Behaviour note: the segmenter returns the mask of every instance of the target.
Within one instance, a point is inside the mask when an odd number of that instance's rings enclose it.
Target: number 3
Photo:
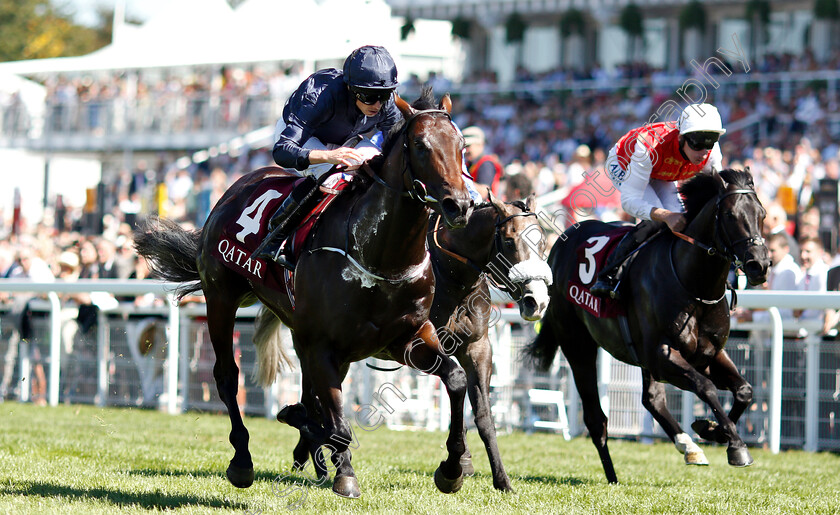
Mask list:
[[[594,236],[585,241],[592,244],[585,248],[584,252],[585,262],[579,264],[579,276],[583,284],[589,284],[594,277],[595,269],[595,255],[604,248],[611,238],[604,236]]]

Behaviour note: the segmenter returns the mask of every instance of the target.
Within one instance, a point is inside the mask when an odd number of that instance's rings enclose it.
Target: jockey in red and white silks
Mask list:
[[[620,194],[622,208],[633,217],[643,220],[663,221],[673,230],[679,230],[683,227],[674,227],[682,210],[676,183],[690,178],[701,171],[718,170],[722,169],[722,157],[717,138],[726,132],[723,128],[718,110],[710,104],[692,104],[686,107],[677,123],[667,122],[650,124],[633,130],[622,137],[611,150],[607,159],[607,173]]]
[[[618,298],[618,281],[622,264],[642,242],[659,232],[663,223],[674,232],[683,230],[686,224],[682,205],[677,188],[677,182],[689,179],[701,171],[722,170],[722,157],[718,140],[725,132],[718,110],[712,104],[688,104],[677,122],[653,123],[633,130],[623,136],[610,151],[606,163],[608,175],[620,194],[622,208],[629,214],[643,221],[627,235],[611,254],[590,290],[594,296]]]

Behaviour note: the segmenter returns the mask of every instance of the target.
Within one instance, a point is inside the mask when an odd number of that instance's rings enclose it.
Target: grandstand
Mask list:
[[[490,148],[504,160],[509,180],[520,173],[550,212],[587,173],[603,169],[604,154],[620,135],[652,117],[663,103],[705,99],[719,106],[728,131],[722,143],[728,165],[750,165],[764,203],[784,202],[793,235],[805,234],[807,211],[817,209],[816,228],[825,236],[832,264],[837,264],[837,202],[840,64],[837,22],[818,17],[812,1],[638,1],[642,30],[633,29],[623,15],[634,4],[628,0],[499,0],[351,2],[294,2],[300,8],[346,17],[353,7],[369,6],[388,31],[382,37],[399,61],[403,96],[413,97],[423,83],[432,83],[438,93],[453,92],[457,124],[484,127]],[[23,153],[37,161],[26,170],[3,170],[12,181],[44,174],[44,179],[23,200],[36,206],[28,220],[19,220],[11,187],[0,201],[0,229],[14,251],[36,243],[46,264],[59,268],[58,257],[89,240],[110,239],[129,247],[131,234],[121,225],[156,212],[199,227],[221,191],[241,173],[270,162],[271,133],[288,94],[309,73],[322,66],[335,66],[366,34],[332,40],[317,50],[279,44],[258,18],[270,20],[278,2],[250,0],[233,10],[223,1],[207,2],[208,20],[187,20],[174,9],[168,17],[122,33],[109,48],[78,58],[0,64],[0,152]],[[167,355],[131,360],[142,319],[163,319],[167,312],[160,299],[139,321],[129,318],[139,310],[124,302],[103,312],[96,337],[86,341],[86,351],[62,366],[61,401],[217,410],[220,406],[204,359],[209,351],[200,314],[189,312],[181,324],[185,342],[178,365],[184,383],[174,394],[162,369]],[[816,327],[785,319],[785,387],[782,391],[782,446],[840,449],[837,425],[837,343]],[[560,414],[527,404],[529,389],[563,390],[572,434],[582,431],[577,402],[561,359],[546,377],[520,367],[515,356],[534,328],[509,319],[495,328],[499,373],[494,381],[497,421],[502,427],[533,429],[545,418],[560,420]],[[732,353],[757,387],[756,408],[739,428],[755,446],[769,443],[771,344],[757,337],[746,321],[732,339]],[[602,368],[610,402],[613,434],[661,436],[638,404],[640,384],[629,367],[607,364]],[[395,426],[441,428],[438,383],[401,371],[412,406],[425,405],[428,410],[402,410],[391,423]],[[271,413],[277,406],[251,385],[245,409],[252,414]],[[353,378],[357,404],[369,401],[370,374],[362,367]],[[672,405],[685,419],[695,415],[695,404],[671,390]],[[45,347],[49,308],[40,304],[34,330]],[[6,343],[14,321],[10,304],[2,312],[2,341]],[[702,8],[703,26],[687,21],[686,8]],[[32,375],[19,364],[6,373],[8,381]],[[251,367],[252,345],[242,345],[243,370]],[[614,207],[589,213],[604,218],[622,216]],[[31,388],[5,392],[20,399],[32,399]],[[834,203],[818,192],[833,180]],[[422,25],[424,20],[447,21],[446,30]],[[189,49],[170,38],[176,25]],[[410,24],[416,29],[401,41],[398,30]],[[152,48],[144,46],[159,33],[168,35]],[[68,174],[76,183],[58,182],[55,174]],[[249,338],[249,320],[243,321],[241,338]],[[51,365],[44,348],[41,365]],[[294,375],[281,379],[293,386]]]

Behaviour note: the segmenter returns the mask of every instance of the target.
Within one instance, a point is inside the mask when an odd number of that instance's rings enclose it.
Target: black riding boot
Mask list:
[[[619,244],[608,257],[603,268],[599,273],[597,280],[590,289],[591,293],[598,297],[609,297],[615,299],[620,299],[617,287],[626,261],[642,243],[656,235],[666,226],[662,222],[642,221],[623,237]]]
[[[309,175],[298,185],[276,210],[268,224],[269,233],[279,226],[283,226],[276,234],[267,236],[270,240],[266,242],[264,247],[256,257],[274,261],[286,268],[293,271],[295,267],[294,259],[290,247],[282,245],[288,237],[307,214],[309,210],[319,198],[318,191],[318,183]]]

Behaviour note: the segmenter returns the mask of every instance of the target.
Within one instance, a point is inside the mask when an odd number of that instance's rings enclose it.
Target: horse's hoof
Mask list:
[[[506,480],[497,484],[494,480],[494,487],[495,489],[506,493],[515,494],[511,484],[510,484],[509,480]]]
[[[725,443],[728,441],[716,421],[708,420],[695,420],[691,425],[692,429],[702,438],[705,440],[718,443]]]
[[[226,472],[226,476],[232,485],[238,488],[248,488],[253,484],[255,477],[254,469],[250,468],[246,469],[240,468],[232,464],[230,464]]]
[[[692,451],[686,452],[684,456],[685,460],[685,464],[690,465],[698,465],[705,466],[709,465],[708,459],[706,457],[703,451],[699,450],[700,451]]]
[[[470,455],[465,455],[461,456],[460,463],[462,470],[462,474],[465,476],[472,476],[476,473]]]
[[[277,421],[298,429],[304,424],[306,423],[307,413],[305,406],[298,402],[297,404],[285,406],[276,416]]]
[[[332,489],[334,493],[342,497],[351,498],[359,498],[361,494],[356,476],[342,476],[335,478]]]
[[[441,469],[443,462],[436,470],[434,474],[434,481],[437,488],[443,493],[455,493],[463,486],[463,474],[455,479],[450,479],[445,477]]]
[[[752,465],[754,461],[749,452],[746,446],[737,448],[730,446],[727,449],[728,464],[734,467],[746,467]]]

